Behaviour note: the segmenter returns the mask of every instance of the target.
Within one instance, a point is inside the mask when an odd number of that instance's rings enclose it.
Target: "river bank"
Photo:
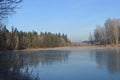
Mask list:
[[[80,46],[67,46],[61,47],[47,48],[28,48],[21,51],[30,51],[43,50],[59,50],[63,49],[61,50],[67,49],[78,48],[82,48],[80,49],[85,48],[103,48],[116,47],[120,47],[120,44],[116,44],[118,45],[88,45],[82,46],[84,45]],[[15,49],[15,51],[16,51],[16,50]]]
[[[31,51],[44,50],[63,50],[77,48],[83,49],[88,48],[90,49],[95,48],[105,48],[116,47],[120,47],[120,44],[114,45],[116,44],[111,44],[113,45],[87,45],[73,46],[68,46],[60,47],[46,48],[29,48],[18,50],[11,50],[14,51]],[[4,51],[12,51],[10,50],[3,50]],[[1,50],[1,51],[2,51],[2,50]]]

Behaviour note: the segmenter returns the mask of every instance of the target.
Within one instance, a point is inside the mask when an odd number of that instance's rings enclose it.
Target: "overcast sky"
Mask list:
[[[120,0],[24,0],[20,6],[21,8],[17,10],[17,13],[9,17],[8,24],[9,28],[8,26],[9,30],[11,26],[17,27],[19,29],[17,30],[30,31],[34,30],[38,32],[38,33],[48,31],[46,32],[60,33],[58,32],[67,34],[69,38],[73,41],[78,41],[87,40],[90,32],[93,32],[94,29],[97,24],[104,25],[105,20],[109,18],[120,18]]]

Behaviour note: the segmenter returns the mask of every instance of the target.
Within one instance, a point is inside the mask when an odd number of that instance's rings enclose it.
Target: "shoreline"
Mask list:
[[[67,46],[61,47],[47,48],[29,48],[21,50],[12,50],[15,51],[31,51],[44,50],[60,50],[69,49],[78,48],[83,49],[88,48],[92,49],[93,48],[109,48],[116,47],[120,47],[120,44],[116,45],[89,45],[85,46],[87,45],[81,46]]]
[[[3,50],[4,51],[32,51],[45,50],[61,50],[74,49],[78,49],[76,48],[81,49],[95,49],[96,47],[96,49],[109,48],[116,47],[120,47],[120,44],[114,45],[116,44],[109,45],[111,44],[107,45],[87,45],[73,46],[66,46],[60,47],[46,48],[30,48],[17,50]],[[0,51],[1,53],[2,51],[2,50]]]

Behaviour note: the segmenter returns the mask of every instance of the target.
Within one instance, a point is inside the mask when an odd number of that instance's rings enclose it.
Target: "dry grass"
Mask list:
[[[113,44],[109,45],[87,45],[83,46],[85,45],[77,46],[67,46],[61,47],[47,48],[28,48],[24,50],[27,51],[25,50],[29,51],[27,50],[31,51],[42,50],[59,50],[63,49],[61,50],[66,49],[79,48],[101,48],[114,47],[119,47],[120,45],[120,44],[114,45],[116,44]]]

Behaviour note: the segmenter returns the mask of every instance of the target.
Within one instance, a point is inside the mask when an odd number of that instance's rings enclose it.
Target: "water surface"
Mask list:
[[[60,50],[45,50],[27,51],[14,51],[0,52],[0,80],[11,80],[16,79],[20,80],[22,79],[27,80],[25,79],[31,80],[35,79],[45,80],[120,80],[120,48],[116,47],[118,48],[101,48],[91,49],[87,48],[85,49],[76,48]]]

